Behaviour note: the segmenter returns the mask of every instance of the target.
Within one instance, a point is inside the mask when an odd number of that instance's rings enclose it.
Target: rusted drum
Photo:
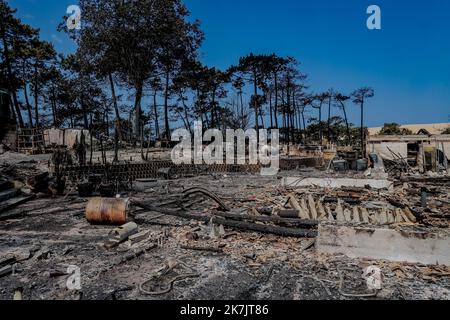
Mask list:
[[[126,223],[129,206],[129,199],[105,198],[96,197],[91,199],[88,203],[85,212],[86,218],[90,223],[97,224],[103,224],[122,225]]]

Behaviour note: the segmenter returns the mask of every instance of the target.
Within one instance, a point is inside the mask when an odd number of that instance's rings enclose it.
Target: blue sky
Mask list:
[[[347,94],[358,87],[372,86],[377,94],[366,106],[366,123],[371,126],[381,125],[386,122],[398,122],[403,124],[450,122],[450,0],[413,1],[409,0],[265,0],[184,0],[193,17],[200,20],[206,38],[201,50],[202,61],[208,65],[224,68],[236,63],[240,56],[250,53],[274,53],[292,56],[301,61],[301,70],[309,75],[308,83],[312,91],[319,92],[332,87]],[[25,22],[41,29],[42,38],[53,42],[59,51],[70,52],[75,47],[66,36],[57,32],[56,28],[68,5],[77,4],[77,0],[9,0],[10,5],[18,9],[18,14]],[[381,7],[382,21],[382,30],[368,30],[366,26],[366,9],[371,3]],[[348,105],[351,122],[358,123],[359,110],[356,106]],[[339,115],[339,110],[335,108],[334,113]]]

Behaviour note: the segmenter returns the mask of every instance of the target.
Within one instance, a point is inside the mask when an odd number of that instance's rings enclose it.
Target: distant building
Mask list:
[[[447,167],[447,159],[450,159],[450,135],[441,134],[448,128],[450,128],[450,123],[442,123],[440,124],[429,124],[401,125],[400,128],[409,130],[414,134],[410,135],[379,135],[382,127],[369,129],[369,136],[367,140],[367,149],[368,153],[378,153],[382,158],[387,160],[406,159],[420,165],[427,162],[433,162],[437,164],[442,163]]]
[[[450,159],[450,135],[436,135],[420,134],[418,135],[399,135],[369,136],[367,142],[367,151],[369,154],[374,153],[378,154],[383,160],[396,160],[403,159],[414,166],[419,168],[421,172],[430,171],[436,171],[440,167],[446,170],[448,169],[448,159]]]
[[[407,129],[413,132],[413,134],[422,134],[427,133],[427,135],[438,135],[445,131],[446,129],[450,128],[450,123],[440,123],[438,124],[423,124],[405,125],[401,125],[400,128],[405,129]],[[382,127],[373,127],[375,128],[370,128],[368,129],[370,137],[371,136],[375,136],[379,134],[382,129]]]

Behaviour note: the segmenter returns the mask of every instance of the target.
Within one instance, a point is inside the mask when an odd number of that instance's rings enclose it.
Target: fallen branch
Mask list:
[[[317,236],[317,231],[285,227],[273,226],[262,224],[252,223],[240,221],[234,221],[225,219],[221,217],[215,216],[212,220],[214,224],[219,224],[230,227],[246,230],[277,235],[281,236],[290,237],[305,237],[312,238]]]
[[[5,201],[1,203],[0,208],[0,213],[6,212],[7,211],[11,209],[27,202],[30,200],[34,199],[35,196],[33,195],[28,196],[24,195],[26,196],[22,196],[10,199]]]
[[[212,252],[221,253],[223,252],[222,248],[216,247],[207,247],[195,246],[185,245],[181,245],[180,248],[187,250],[201,251],[205,251]]]
[[[215,215],[223,217],[228,219],[239,220],[239,221],[246,220],[256,222],[271,222],[276,224],[285,225],[299,226],[311,228],[312,227],[316,227],[320,222],[313,220],[307,220],[296,218],[285,218],[277,216],[257,216],[245,214],[238,214],[230,213],[214,212]]]
[[[229,227],[250,231],[253,231],[272,234],[289,237],[317,237],[317,231],[302,229],[282,227],[239,221],[227,220],[226,218],[219,216],[202,216],[176,211],[158,208],[143,202],[133,201],[131,202],[137,206],[153,212],[159,212],[163,214],[169,215],[191,220],[204,221],[202,222],[208,223],[212,219],[214,223]]]

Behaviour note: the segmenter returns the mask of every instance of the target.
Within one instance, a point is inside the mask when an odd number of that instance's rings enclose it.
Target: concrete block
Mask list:
[[[133,244],[146,240],[150,237],[150,233],[152,233],[148,230],[147,230],[140,232],[136,234],[132,235],[129,237],[129,241]]]

